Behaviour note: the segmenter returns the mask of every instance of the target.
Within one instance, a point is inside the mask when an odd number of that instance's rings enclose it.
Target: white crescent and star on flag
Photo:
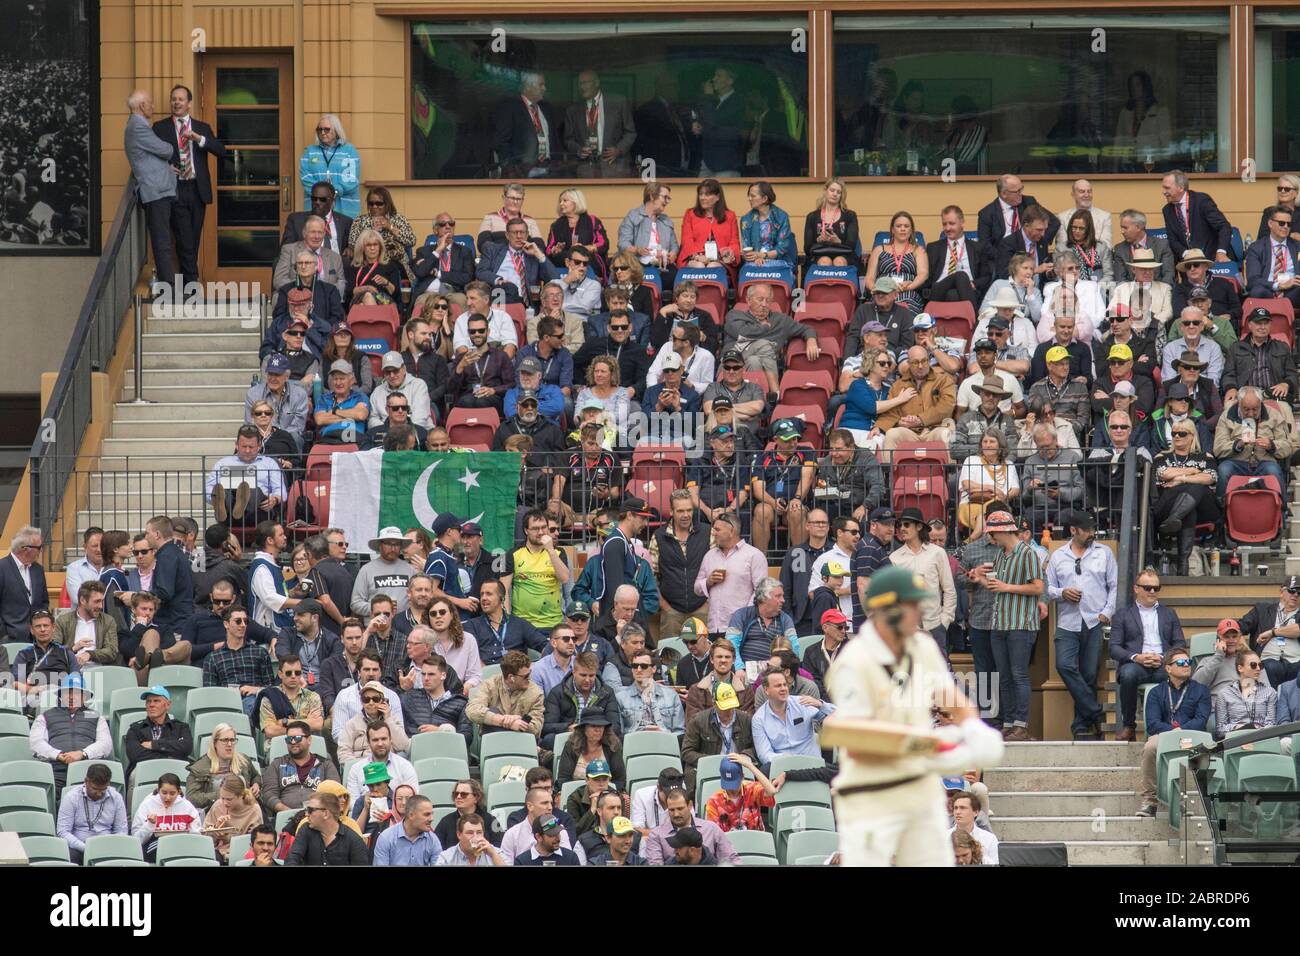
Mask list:
[[[416,517],[425,529],[431,529],[438,516],[438,512],[432,505],[429,499],[428,488],[434,470],[444,462],[440,459],[432,464],[421,473],[412,490],[411,507]],[[480,472],[475,472],[466,467],[463,476],[455,480],[464,485],[466,490],[481,487],[477,480]],[[484,512],[477,515],[465,520],[477,523],[482,521]]]

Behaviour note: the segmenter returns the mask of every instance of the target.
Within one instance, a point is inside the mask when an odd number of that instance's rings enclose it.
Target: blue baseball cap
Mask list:
[[[69,673],[64,676],[60,685],[60,690],[77,690],[82,692],[84,696],[88,697],[93,696],[91,691],[86,686],[84,676],[80,673]]]
[[[589,762],[586,769],[586,778],[612,777],[610,766],[606,760],[598,758]]]
[[[946,776],[942,778],[942,781],[945,791],[951,791],[966,792],[970,789],[968,783],[964,776],[958,775],[954,776]]]
[[[140,695],[140,699],[144,700],[152,696],[159,696],[169,701],[173,698],[170,692],[165,686],[159,684],[148,687],[143,690]]]
[[[743,778],[743,769],[741,765],[729,759],[724,759],[720,765],[720,784],[724,790],[734,790],[739,789]]]
[[[291,369],[290,361],[286,356],[280,353],[273,353],[267,358],[266,368],[267,374],[281,374],[288,373]]]

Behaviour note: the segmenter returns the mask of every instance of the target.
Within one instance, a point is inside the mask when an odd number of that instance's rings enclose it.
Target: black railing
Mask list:
[[[82,441],[92,417],[92,373],[104,370],[113,356],[137,280],[146,259],[146,233],[143,214],[132,177],[127,182],[106,243],[80,311],[30,455],[31,497],[31,523],[42,531],[46,545],[45,567],[63,567],[63,548],[52,541],[61,503],[75,468]]]

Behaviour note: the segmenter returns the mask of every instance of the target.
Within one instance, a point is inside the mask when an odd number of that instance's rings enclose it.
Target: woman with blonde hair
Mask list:
[[[644,268],[633,250],[628,249],[621,252],[614,257],[610,264],[609,288],[621,289],[628,295],[629,307],[632,311],[652,316],[654,312],[653,295],[650,289],[643,285],[644,277]]]
[[[841,178],[831,178],[825,183],[816,208],[806,216],[803,244],[807,260],[818,265],[858,266],[859,225],[856,214],[845,205],[847,200],[847,187]]]
[[[625,434],[631,402],[632,389],[621,387],[619,363],[612,355],[603,355],[594,357],[588,366],[586,376],[587,385],[577,394],[574,407],[581,408],[585,400],[593,398],[604,405],[606,421],[611,422],[619,434]]]
[[[604,285],[607,276],[606,259],[609,248],[609,239],[601,220],[588,212],[587,202],[582,191],[576,188],[567,188],[560,193],[557,202],[557,217],[551,225],[547,237],[545,251],[554,265],[562,270],[569,251],[575,247],[585,249],[593,259],[592,274]]]
[[[246,787],[243,780],[237,776],[229,776],[221,783],[217,798],[205,816],[203,827],[204,832],[213,838],[217,851],[223,860],[229,859],[231,837],[246,834],[263,823],[263,813],[251,789]]]
[[[380,233],[373,229],[365,229],[360,232],[350,261],[344,264],[348,288],[345,297],[348,304],[386,305],[400,302],[402,275],[400,265],[391,260]]]
[[[219,788],[227,777],[233,775],[239,777],[255,797],[260,789],[257,768],[251,759],[239,751],[237,746],[238,736],[234,727],[228,723],[220,723],[214,728],[209,740],[207,753],[189,765],[185,791],[188,799],[201,810],[207,810],[217,799]]]
[[[257,399],[249,409],[248,414],[251,422],[258,431],[261,441],[261,453],[277,462],[283,470],[290,471],[299,467],[299,454],[298,443],[289,432],[275,425],[275,409],[267,399]]]
[[[1300,176],[1288,173],[1279,174],[1276,186],[1276,200],[1275,205],[1266,206],[1262,214],[1256,237],[1264,237],[1269,235],[1268,221],[1274,211],[1282,210],[1291,214],[1293,222],[1289,238],[1300,240],[1300,216],[1297,216],[1297,202],[1300,198]]]
[[[431,337],[430,350],[448,360],[452,357],[453,352],[454,320],[453,315],[461,311],[454,306],[449,296],[440,292],[424,293],[414,301],[411,316],[421,318],[429,324]]]
[[[398,264],[402,272],[409,280],[415,281],[407,250],[414,247],[416,243],[415,233],[408,220],[397,212],[391,193],[384,186],[374,186],[367,193],[366,208],[354,221],[349,233],[349,247],[355,253],[360,243],[361,234],[366,230],[373,229],[380,235],[388,260]]]

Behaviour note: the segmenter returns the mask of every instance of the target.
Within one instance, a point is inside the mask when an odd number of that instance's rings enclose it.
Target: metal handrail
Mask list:
[[[92,415],[92,374],[105,368],[113,356],[134,288],[146,259],[146,233],[143,213],[133,176],[128,179],[114,217],[109,236],[84,299],[38,432],[30,450],[29,463],[31,486],[31,523],[42,531],[46,544],[45,567],[62,566],[62,561],[52,560],[59,552],[50,540],[59,508]]]

